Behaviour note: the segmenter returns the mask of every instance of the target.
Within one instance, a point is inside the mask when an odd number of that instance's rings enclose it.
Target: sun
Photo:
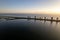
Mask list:
[[[52,11],[56,13],[60,13],[60,8],[56,8],[52,9]]]

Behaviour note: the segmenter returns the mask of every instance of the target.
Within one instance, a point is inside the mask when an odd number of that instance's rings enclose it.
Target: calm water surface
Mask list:
[[[46,22],[45,21],[40,21],[40,20],[27,20],[27,19],[25,20],[25,19],[19,19],[18,20],[16,19],[16,20],[5,20],[5,19],[0,19],[0,34],[1,36],[0,36],[1,39],[8,39],[11,40],[12,38],[17,40],[17,39],[22,39],[25,40],[25,39],[28,39],[28,40],[60,40],[60,23],[56,23],[56,22],[49,22],[49,21],[46,21]],[[16,38],[18,38],[16,39]]]
[[[34,20],[20,19],[10,20],[0,19],[0,38],[1,40],[5,39],[12,40],[60,40],[60,22],[54,22],[46,21]],[[24,18],[26,15],[24,16],[23,14]],[[29,15],[32,16],[34,15]],[[8,14],[7,16],[9,16]],[[0,16],[1,16],[1,15],[0,14]],[[6,15],[5,14],[5,16],[6,16]],[[10,14],[10,16],[11,16],[11,15]],[[12,14],[12,16],[13,16],[13,15]],[[17,14],[17,16],[18,16],[18,15]],[[46,16],[46,15],[45,14],[45,16]]]

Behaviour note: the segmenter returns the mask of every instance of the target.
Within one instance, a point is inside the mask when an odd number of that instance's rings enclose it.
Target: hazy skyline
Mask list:
[[[60,0],[0,0],[0,13],[60,13]]]

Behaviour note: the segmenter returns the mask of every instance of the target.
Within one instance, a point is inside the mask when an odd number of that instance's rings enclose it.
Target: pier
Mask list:
[[[48,21],[56,22],[60,22],[59,18],[58,17],[55,19],[54,20],[52,16],[50,19],[48,19],[45,17],[41,18],[43,17],[37,18],[35,15],[34,18],[30,17],[31,16],[23,17],[18,17],[6,16],[0,16],[0,19],[3,19],[1,18],[8,20],[20,19],[25,19],[36,20]]]

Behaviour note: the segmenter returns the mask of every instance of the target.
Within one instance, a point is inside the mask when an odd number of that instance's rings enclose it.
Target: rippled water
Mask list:
[[[60,40],[60,22],[54,22],[46,21],[34,20],[20,19],[10,20],[0,19],[0,39],[7,39],[12,40],[13,37],[13,40],[15,39],[18,40],[18,39],[21,40],[19,39],[26,40],[24,39],[28,40],[26,39],[31,40]]]

